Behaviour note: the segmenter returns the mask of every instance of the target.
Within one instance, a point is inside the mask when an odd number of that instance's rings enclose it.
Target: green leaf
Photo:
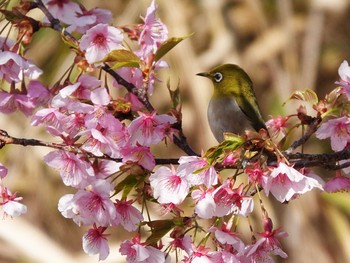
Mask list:
[[[1,13],[5,16],[6,20],[7,20],[13,23],[19,23],[25,16],[18,11],[19,10],[14,9],[13,11],[5,10],[0,10]]]
[[[188,38],[192,36],[194,34],[192,34],[182,37],[173,37],[168,39],[160,45],[155,55],[155,61],[157,61],[159,60],[165,55],[173,48],[183,40]]]
[[[130,51],[128,50],[121,49],[117,50],[114,50],[107,54],[99,63],[106,62],[115,62],[115,63],[112,67],[113,70],[120,69],[118,68],[125,67],[137,67],[137,69],[140,65],[140,58]]]
[[[244,138],[238,135],[230,133],[225,133],[224,136],[225,140],[217,146],[211,148],[207,150],[207,151],[204,155],[205,159],[206,157],[210,165],[212,165],[218,162],[222,161],[222,160],[224,153],[228,152],[232,152],[236,150],[245,142]]]
[[[122,198],[126,198],[127,196],[134,187],[138,184],[138,179],[137,181],[136,175],[131,175],[133,174],[129,175],[115,186],[114,191],[115,189],[115,194],[120,193],[118,192],[123,191]]]
[[[147,239],[145,243],[147,244],[145,245],[149,245],[157,243],[160,239],[166,235],[169,231],[175,227],[175,225],[173,221],[171,220],[156,220],[154,221],[149,222],[145,223],[150,227],[151,227],[151,234]]]
[[[313,105],[315,105],[319,102],[317,94],[312,90],[311,89],[307,89],[303,91],[296,91],[291,95],[287,101],[294,99],[299,100],[305,101],[310,103]],[[284,105],[286,103],[285,101]]]

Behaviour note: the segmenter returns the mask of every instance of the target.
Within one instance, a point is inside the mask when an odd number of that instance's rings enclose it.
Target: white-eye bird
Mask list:
[[[205,73],[198,73],[197,75],[209,78],[212,82],[214,86],[214,92],[209,104],[207,114],[210,127],[216,139],[220,142],[224,140],[223,132],[226,132],[243,135],[245,130],[253,130],[258,131],[262,128],[267,130],[264,121],[260,112],[255,93],[253,89],[253,84],[249,76],[243,69],[236,65],[232,64],[225,64],[216,67]]]

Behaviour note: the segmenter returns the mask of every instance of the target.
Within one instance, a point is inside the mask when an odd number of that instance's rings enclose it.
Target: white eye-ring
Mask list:
[[[215,73],[213,77],[215,82],[219,83],[223,79],[223,75],[219,72]]]

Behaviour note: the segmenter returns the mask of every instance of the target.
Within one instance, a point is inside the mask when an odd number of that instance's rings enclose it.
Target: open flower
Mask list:
[[[278,201],[283,202],[288,201],[292,198],[298,195],[303,194],[310,191],[314,188],[319,188],[317,189],[323,190],[322,185],[315,179],[304,175],[292,167],[289,166],[284,163],[279,162],[278,167],[274,168],[269,176],[268,176],[263,188],[267,196],[271,192],[272,194]]]
[[[109,53],[113,50],[119,49],[123,48],[122,44],[123,38],[122,31],[114,27],[103,24],[99,24],[86,31],[86,34],[81,38],[80,42],[80,46],[81,50],[86,51],[85,57],[90,64],[100,61]]]
[[[322,124],[316,132],[316,137],[320,139],[324,139],[329,138],[331,139],[331,146],[334,151],[340,151],[344,149],[350,141],[350,118],[345,116],[343,117],[338,118],[334,119],[331,119],[326,122],[322,123]]]
[[[164,204],[168,203],[179,204],[183,202],[187,195],[189,190],[189,184],[186,178],[184,173],[178,173],[173,166],[170,168],[163,166],[156,170],[156,172],[150,176],[150,182],[153,192],[154,198],[156,198],[160,204]]]

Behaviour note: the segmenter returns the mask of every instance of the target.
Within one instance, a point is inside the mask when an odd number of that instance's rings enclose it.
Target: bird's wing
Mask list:
[[[254,95],[252,96],[254,99],[252,103],[255,105],[250,104],[247,98],[246,94],[242,94],[241,96],[236,96],[236,100],[238,105],[244,113],[252,123],[252,125],[256,131],[258,131],[262,128],[267,129],[264,121],[261,115],[259,107],[257,102],[255,98],[254,94],[248,94],[250,95]]]

